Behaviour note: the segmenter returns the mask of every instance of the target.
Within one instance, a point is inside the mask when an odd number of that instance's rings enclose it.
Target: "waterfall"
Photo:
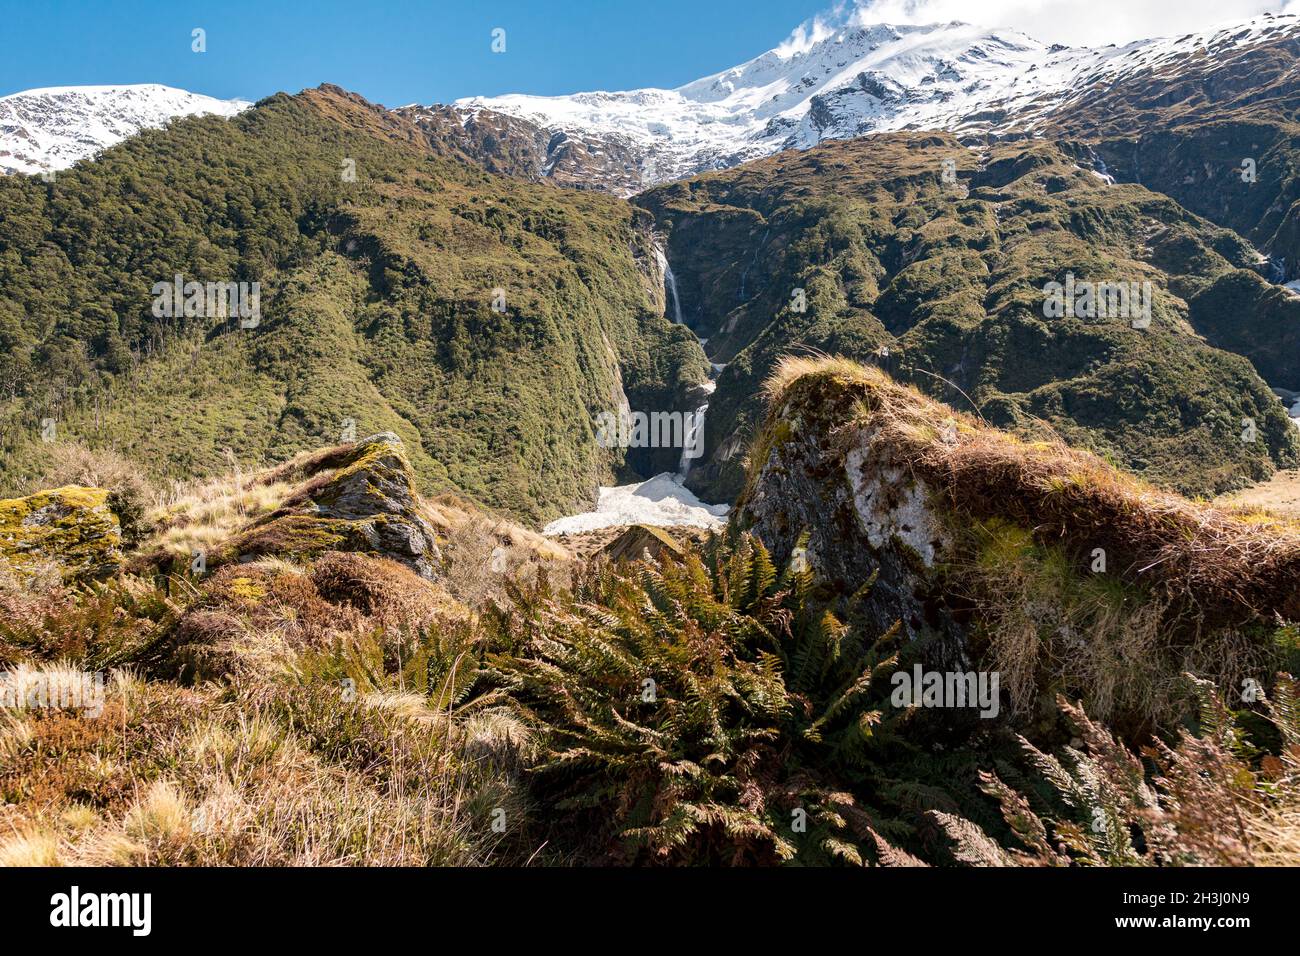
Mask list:
[[[678,474],[683,481],[688,477],[690,471],[693,458],[699,454],[691,455],[692,451],[697,448],[697,443],[702,444],[704,438],[702,433],[705,415],[709,406],[707,402],[695,409],[686,434],[682,454],[679,460]]]
[[[767,240],[770,230],[770,225],[765,231],[762,238],[756,247],[751,261],[743,270],[739,285],[738,300],[743,302],[745,299],[745,290],[747,277],[754,264],[757,264],[760,253]]]
[[[683,483],[689,474],[693,460],[702,454],[704,419],[710,404],[706,401],[695,409],[682,431],[683,437],[683,446],[678,466],[678,480]],[[674,322],[685,326],[675,277],[662,245],[656,242],[653,248],[655,257],[664,277],[664,282],[672,305]],[[702,386],[707,396],[711,395],[716,387],[716,382],[711,380]],[[711,363],[714,378],[723,366]],[[707,340],[696,335],[702,347]]]
[[[678,324],[685,324],[683,320],[675,277],[662,247],[656,244],[654,248],[656,259],[663,274],[665,283],[672,302],[674,321]]]
[[[688,477],[693,460],[703,453],[703,428],[706,413],[710,404],[706,401],[695,409],[683,431],[684,438],[683,447],[678,466],[678,476],[683,481]],[[716,388],[716,381],[709,381],[702,386],[706,396],[710,396]]]

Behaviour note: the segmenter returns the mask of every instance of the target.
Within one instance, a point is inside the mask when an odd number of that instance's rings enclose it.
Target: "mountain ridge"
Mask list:
[[[212,114],[231,117],[253,105],[249,101],[219,99],[159,84],[119,84],[111,85],[36,88],[0,97],[0,173],[40,173],[65,169],[142,130],[159,127],[179,116]]]
[[[789,148],[806,149],[819,142],[893,130],[940,129],[971,137],[1038,135],[1046,129],[1075,127],[1069,114],[1101,87],[1156,70],[1183,69],[1210,50],[1216,57],[1280,41],[1300,45],[1300,17],[1268,14],[1197,33],[1092,48],[1043,43],[1021,32],[956,22],[923,25],[867,23],[853,17],[827,35],[796,49],[788,41],[749,60],[671,89],[601,90],[554,96],[522,94],[465,97],[448,104],[405,104],[390,111],[414,122],[446,149],[463,154],[495,172],[630,195],[654,185],[736,165]],[[231,115],[251,105],[148,84],[139,86],[54,88],[24,91],[0,98],[0,173],[63,168],[132,133],[196,111]],[[142,121],[105,102],[69,111],[72,121],[92,116],[104,128],[80,143],[65,142],[46,126],[62,124],[49,100],[112,91],[153,90],[156,102]]]

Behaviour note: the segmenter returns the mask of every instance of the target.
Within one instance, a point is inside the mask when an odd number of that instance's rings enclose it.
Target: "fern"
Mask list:
[[[503,614],[490,619],[503,651],[491,658],[496,679],[549,743],[549,754],[533,768],[533,790],[542,801],[580,814],[559,825],[570,832],[598,831],[606,858],[668,862],[803,862],[861,864],[875,858],[879,848],[870,831],[888,824],[830,777],[858,775],[883,713],[868,705],[874,681],[897,661],[826,608],[812,605],[812,572],[777,568],[762,542],[746,536],[719,546],[706,559],[691,551],[679,560],[596,568],[576,582],[571,597],[540,590],[521,599],[518,620]]]

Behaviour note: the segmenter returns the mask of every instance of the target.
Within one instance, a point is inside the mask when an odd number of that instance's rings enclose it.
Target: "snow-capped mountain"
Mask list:
[[[232,116],[253,104],[240,100],[222,100],[157,84],[103,86],[81,86],[35,89],[0,97],[0,173],[35,173],[66,168],[144,129],[160,127],[174,117],[201,114]]]
[[[858,9],[836,28],[801,34],[750,61],[680,87],[546,97],[523,94],[462,99],[449,106],[403,106],[392,112],[420,127],[435,150],[498,172],[629,195],[653,185],[827,140],[895,130],[944,130],[973,135],[1054,130],[1059,135],[1079,128],[1074,120],[1092,104],[1124,105],[1134,87],[1168,91],[1180,79],[1200,85],[1201,98],[1231,95],[1229,72],[1254,77],[1261,64],[1233,62],[1235,56],[1269,47],[1290,60],[1300,48],[1300,16],[1268,15],[1217,30],[1093,49],[1045,44],[1022,33],[960,23],[897,25],[864,22]],[[237,100],[225,101],[159,85],[37,89],[0,98],[0,173],[61,169],[145,128],[160,126],[172,117],[200,113],[233,115],[251,104]],[[1202,84],[1198,78],[1207,64],[1222,64],[1222,75]]]
[[[1021,33],[956,23],[921,25],[863,24],[856,19],[813,42],[787,43],[738,66],[672,90],[654,89],[547,97],[524,95],[468,98],[455,102],[466,123],[502,116],[534,123],[554,146],[579,146],[606,188],[624,193],[710,169],[724,168],[787,148],[808,148],[821,141],[899,129],[938,129],[974,133],[1033,130],[1043,119],[1098,83],[1112,83],[1125,76],[1169,68],[1189,58],[1299,33],[1300,17],[1268,16],[1206,33],[1094,49],[1047,45]],[[551,156],[538,172],[546,176],[563,156]]]

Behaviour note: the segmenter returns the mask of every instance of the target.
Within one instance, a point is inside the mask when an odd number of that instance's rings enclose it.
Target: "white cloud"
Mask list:
[[[844,20],[838,8],[834,14],[817,16],[795,28],[789,37],[774,50],[782,58],[805,52],[814,45],[832,34],[835,29],[835,22]]]
[[[1012,27],[1041,40],[1072,45],[1102,45],[1160,36],[1177,36],[1243,20],[1265,13],[1300,12],[1300,0],[872,0],[847,6],[841,5],[799,27],[783,45],[790,53],[805,48],[839,25],[851,20],[861,23],[926,23],[960,21],[991,27]]]

